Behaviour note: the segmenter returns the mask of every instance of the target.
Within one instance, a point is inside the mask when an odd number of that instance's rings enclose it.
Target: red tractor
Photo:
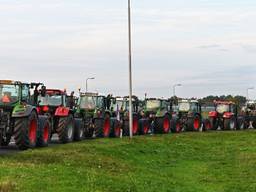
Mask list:
[[[46,115],[48,119],[47,123],[49,128],[45,130],[44,134],[45,140],[47,137],[51,137],[55,133],[59,134],[58,135],[59,140],[61,143],[65,143],[70,142],[74,140],[79,140],[83,137],[83,133],[82,130],[80,130],[80,126],[77,126],[79,129],[77,132],[75,129],[75,125],[76,123],[74,118],[73,111],[68,105],[66,92],[61,90],[55,89],[43,89],[43,87],[37,99],[38,105],[37,110],[40,115]]]
[[[229,101],[214,101],[215,110],[214,111],[210,111],[208,116],[209,116],[210,125],[212,130],[217,130],[220,126],[220,129],[225,130],[230,130],[243,129],[244,127],[244,119],[242,116],[238,116],[238,109],[237,105],[233,102]]]

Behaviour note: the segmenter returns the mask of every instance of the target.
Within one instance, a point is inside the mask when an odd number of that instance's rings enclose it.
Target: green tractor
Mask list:
[[[130,135],[129,126],[129,96],[124,96],[126,97],[116,97],[111,99],[111,109],[113,118],[116,118],[120,123],[123,131],[123,135],[125,136],[129,136]],[[132,108],[133,120],[133,129],[132,131],[133,135],[142,134],[140,130],[140,124],[139,105],[139,101],[138,97],[134,96],[132,96],[132,102],[133,110]]]
[[[145,127],[149,126],[151,131],[151,133],[161,133],[166,134],[170,132],[171,125],[170,123],[172,115],[171,116],[171,111],[170,109],[171,105],[169,100],[153,98],[149,98],[145,100],[145,101],[143,110],[141,110],[140,115],[141,115],[141,119],[140,121],[141,127]]]
[[[171,128],[172,132],[176,132],[177,133],[183,130],[186,131],[199,131],[202,126],[202,122],[201,107],[200,103],[196,100],[190,100],[184,99],[178,101],[178,105],[176,111],[173,111],[173,118],[171,122]]]
[[[105,96],[99,95],[96,93],[80,93],[80,97],[79,97],[76,109],[75,117],[78,118],[82,119],[82,125],[84,132],[84,136],[87,138],[92,138],[95,134],[95,137],[108,137],[110,136],[111,126],[111,114],[110,110],[107,109],[107,100]]]
[[[38,86],[40,86],[40,83],[37,84],[33,83],[30,84],[17,81],[5,80],[0,80],[0,142],[1,146],[8,146],[13,135],[14,136],[14,140],[19,149],[24,150],[38,146],[45,146],[48,145],[49,139],[49,135],[44,135],[43,131],[48,128],[44,126],[46,118],[38,115],[37,110],[35,106],[35,100],[30,94],[30,89],[36,87],[34,91],[34,98],[36,95]],[[44,145],[40,141],[44,140]]]

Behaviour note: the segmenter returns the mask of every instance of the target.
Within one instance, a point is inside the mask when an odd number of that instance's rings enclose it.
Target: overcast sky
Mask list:
[[[132,0],[133,14],[133,51],[134,93],[142,97],[146,93],[151,97],[169,97],[172,93],[172,85],[176,83],[183,83],[182,87],[177,88],[177,95],[183,97],[228,94],[246,94],[247,87],[256,86],[256,0]],[[57,88],[66,88],[70,91],[80,88],[85,89],[85,78],[94,76],[96,79],[89,82],[89,91],[98,91],[102,93],[112,93],[116,95],[128,95],[128,69],[127,0],[40,0],[0,0],[0,56],[1,78],[29,81],[43,81],[48,87]],[[256,98],[256,91],[250,91],[250,98]]]

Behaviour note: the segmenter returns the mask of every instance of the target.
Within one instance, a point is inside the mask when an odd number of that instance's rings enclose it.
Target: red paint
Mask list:
[[[55,112],[55,116],[59,116],[64,117],[69,115],[69,108],[65,107],[58,107]]]
[[[30,143],[35,143],[37,138],[37,133],[36,135],[37,129],[37,123],[35,119],[34,119],[30,122],[29,131],[29,139]]]
[[[110,119],[108,118],[106,118],[104,122],[103,129],[103,131],[104,137],[108,137],[110,132],[110,127],[111,127],[110,123]]]
[[[177,123],[176,124],[176,131],[178,134],[181,130],[181,126],[179,122]]]
[[[210,112],[209,112],[208,116],[211,117],[217,117],[218,113],[216,111],[212,111]]]
[[[143,133],[146,134],[148,133],[149,129],[149,124],[147,123],[145,123],[143,129]]]
[[[199,118],[196,118],[194,121],[194,127],[197,131],[200,127],[200,122]]]
[[[166,117],[164,118],[163,127],[163,131],[164,133],[168,133],[170,128],[170,122],[168,117]]]
[[[138,120],[139,119],[135,118],[133,120],[133,134],[137,134],[138,130],[139,122],[138,124]]]
[[[49,107],[47,106],[43,106],[42,109],[43,112],[48,112],[49,111]]]
[[[49,125],[48,122],[44,128],[43,139],[45,143],[48,143],[49,135]]]
[[[223,118],[229,119],[230,118],[234,115],[234,114],[230,112],[226,112],[223,114]]]

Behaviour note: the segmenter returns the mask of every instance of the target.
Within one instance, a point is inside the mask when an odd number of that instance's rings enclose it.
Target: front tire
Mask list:
[[[74,141],[79,141],[83,140],[84,134],[82,124],[82,120],[80,119],[75,119],[75,123],[74,134]]]
[[[235,130],[236,128],[236,123],[235,118],[231,118],[229,119],[224,119],[224,130]]]
[[[72,115],[70,115],[66,117],[60,117],[59,119],[58,126],[56,130],[57,134],[58,134],[59,140],[61,143],[65,143],[72,142],[74,138],[74,119]]]

